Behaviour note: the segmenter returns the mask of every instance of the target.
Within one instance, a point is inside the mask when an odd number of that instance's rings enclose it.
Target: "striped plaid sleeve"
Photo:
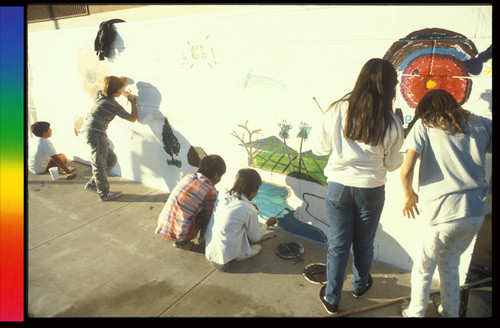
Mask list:
[[[206,212],[208,220],[211,217],[216,199],[217,199],[217,191],[214,186],[210,186],[210,188],[206,195],[206,196],[202,204]]]

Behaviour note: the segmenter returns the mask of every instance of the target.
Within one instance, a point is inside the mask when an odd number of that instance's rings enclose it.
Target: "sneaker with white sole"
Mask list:
[[[400,306],[401,314],[402,317],[409,317],[408,313],[407,312],[409,307],[409,303],[408,299],[403,299]]]
[[[325,289],[326,291],[326,286],[323,286],[320,291],[320,299],[326,311],[330,314],[338,314],[339,310],[338,309],[338,304],[331,304],[326,300]]]
[[[242,261],[255,256],[259,254],[262,250],[262,246],[258,244],[255,244],[250,246],[251,250],[249,254],[239,256],[234,259],[237,261]]]
[[[100,200],[103,201],[109,201],[117,198],[121,196],[123,194],[120,191],[114,192],[109,191],[107,195],[103,196],[100,196]]]
[[[228,267],[228,266],[227,262],[226,264],[219,264],[215,262],[212,262],[212,264],[214,267],[215,268],[219,271],[223,272],[227,271]]]
[[[365,294],[371,287],[373,283],[373,280],[371,274],[370,274],[368,278],[368,281],[365,287],[366,288],[359,292],[354,292],[353,290],[353,297],[357,298],[361,298],[361,296]]]

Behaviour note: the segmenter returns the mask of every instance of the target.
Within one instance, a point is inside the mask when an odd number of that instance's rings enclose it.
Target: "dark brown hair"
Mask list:
[[[409,123],[408,130],[410,130],[417,120],[421,119],[426,126],[437,128],[443,130],[448,134],[452,135],[458,132],[462,133],[466,133],[466,126],[469,120],[474,119],[474,115],[460,106],[457,101],[448,91],[440,89],[435,89],[426,93],[418,103],[413,120]]]
[[[38,137],[42,137],[43,133],[48,131],[49,127],[50,127],[50,123],[43,121],[38,121],[31,125],[31,130],[34,135]]]
[[[392,116],[392,103],[396,95],[397,75],[396,70],[388,60],[374,58],[367,61],[361,70],[356,82],[353,90],[335,103],[333,105],[341,101],[348,101],[348,106],[344,132],[344,137],[357,141],[362,141],[366,144],[370,144],[375,146],[383,142],[384,137],[389,126],[395,122]]]
[[[102,94],[107,97],[111,97],[117,92],[125,85],[124,81],[120,78],[115,76],[106,76],[103,81],[103,83]]]
[[[218,155],[208,155],[204,157],[200,160],[198,172],[204,174],[208,178],[213,181],[217,173],[218,173],[221,178],[226,171],[226,165],[223,159]]]
[[[240,200],[243,193],[247,198],[253,193],[259,190],[260,186],[262,182],[261,178],[259,174],[256,170],[249,168],[244,168],[239,170],[236,176],[234,184],[230,191],[231,194],[235,194]]]

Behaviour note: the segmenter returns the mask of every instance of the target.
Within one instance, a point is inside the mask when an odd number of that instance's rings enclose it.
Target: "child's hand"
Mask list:
[[[135,101],[136,96],[134,95],[130,89],[131,88],[127,88],[123,93],[123,94],[128,100],[132,102],[133,101]]]
[[[278,218],[275,216],[276,217],[272,217],[267,220],[265,224],[268,226],[274,226],[277,222]]]
[[[418,200],[418,195],[414,193],[410,193],[412,194],[405,196],[403,207],[403,215],[408,217],[408,219],[415,219],[415,215],[414,210],[418,216],[420,214],[417,206]]]

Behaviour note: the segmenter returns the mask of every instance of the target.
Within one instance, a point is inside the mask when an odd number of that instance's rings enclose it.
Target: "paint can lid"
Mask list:
[[[276,254],[280,257],[284,259],[293,259],[298,257],[304,252],[304,248],[300,243],[293,241],[289,241],[281,243],[277,246],[276,250]]]
[[[304,268],[303,275],[306,280],[312,283],[325,285],[327,281],[326,276],[326,265],[322,263],[311,263]]]

